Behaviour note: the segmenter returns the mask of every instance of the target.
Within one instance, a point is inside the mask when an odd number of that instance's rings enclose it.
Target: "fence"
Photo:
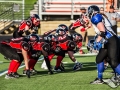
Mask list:
[[[24,19],[27,19],[30,15],[30,13],[29,13],[32,8],[33,10],[33,5],[28,4],[26,5],[22,5],[24,4],[20,1],[8,1],[4,0],[6,1],[3,0],[1,1],[0,2],[0,32],[4,31],[2,30],[7,28],[4,27],[11,25],[9,24],[11,24],[15,22],[18,22]]]

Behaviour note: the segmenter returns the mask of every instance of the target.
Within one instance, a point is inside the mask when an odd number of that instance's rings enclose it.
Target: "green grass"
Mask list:
[[[29,79],[25,76],[21,76],[20,78],[16,79],[12,79],[8,80],[4,79],[4,77],[5,75],[0,77],[0,90],[112,90],[111,88],[106,85],[92,85],[88,83],[92,81],[96,78],[97,74],[95,62],[95,57],[81,57],[79,56],[75,58],[78,60],[78,61],[83,63],[84,67],[79,71],[73,71],[72,68],[74,64],[70,59],[66,56],[63,61],[64,62],[69,62],[63,65],[65,65],[65,72],[57,73],[56,73],[52,75],[48,75],[46,70],[44,70],[40,68],[42,61],[40,61],[36,64],[35,69],[39,71],[37,75],[31,76],[31,78]],[[7,69],[7,65],[9,65],[9,61],[5,60],[4,60],[2,55],[0,55],[0,61],[3,61],[7,63],[1,64],[0,65],[0,71]],[[112,71],[111,68],[108,68],[104,73],[104,78],[108,78],[112,76],[110,73]],[[22,70],[25,68],[22,68],[18,70],[19,75],[20,74],[22,74]],[[51,63],[52,63],[53,67],[55,65],[55,61],[56,59],[54,58]],[[119,86],[116,90],[119,90],[120,88]]]

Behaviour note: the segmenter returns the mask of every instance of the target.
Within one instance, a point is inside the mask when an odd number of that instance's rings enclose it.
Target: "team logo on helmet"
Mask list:
[[[93,5],[89,7],[88,8],[88,14],[89,18],[93,18],[91,17],[96,13],[100,12],[100,10],[98,6],[94,5]]]
[[[36,41],[38,42],[39,40],[39,36],[35,34],[31,34],[30,36],[29,34],[29,40],[33,42]]]

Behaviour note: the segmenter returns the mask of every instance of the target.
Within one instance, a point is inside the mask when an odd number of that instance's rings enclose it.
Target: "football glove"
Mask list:
[[[93,45],[94,50],[98,50],[99,51],[102,47],[102,43],[98,42],[94,42]]]
[[[30,77],[30,70],[26,70],[26,74],[29,79]]]

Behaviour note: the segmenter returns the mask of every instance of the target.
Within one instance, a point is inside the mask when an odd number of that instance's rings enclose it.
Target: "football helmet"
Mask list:
[[[33,14],[30,18],[30,19],[35,26],[36,26],[40,25],[40,18],[37,14]]]
[[[50,42],[54,42],[57,41],[57,37],[53,34],[51,34],[46,37],[44,39]]]
[[[91,20],[92,16],[93,16],[97,13],[101,12],[100,11],[99,7],[95,5],[91,5],[90,7],[89,5],[87,12],[88,10],[88,16]]]
[[[76,33],[72,35],[73,41],[81,41],[81,43],[83,39],[81,34]]]
[[[56,31],[56,35],[58,35],[62,36],[66,34],[66,30],[62,29],[63,28],[58,28]]]
[[[60,29],[65,29],[63,30],[68,31],[68,27],[64,24],[61,24],[57,27]]]

